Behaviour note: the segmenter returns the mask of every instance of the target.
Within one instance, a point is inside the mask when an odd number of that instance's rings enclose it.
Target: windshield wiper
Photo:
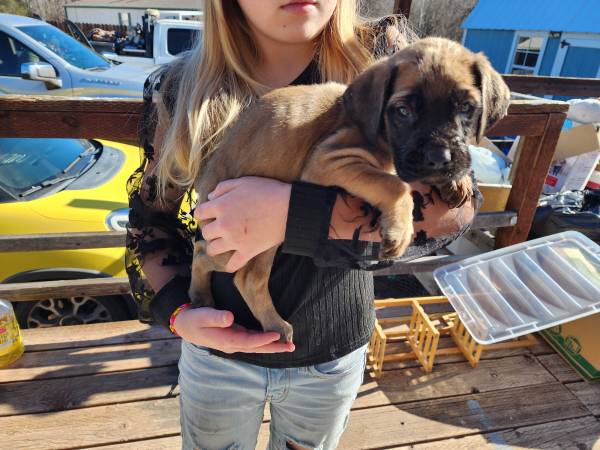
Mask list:
[[[88,165],[77,173],[69,176],[57,176],[32,186],[18,195],[22,198],[28,196],[42,189],[73,179],[78,178],[80,174],[93,164],[92,160]],[[66,167],[61,172],[63,175],[70,171],[76,164],[86,157],[95,155],[101,152],[102,148],[99,146],[92,144],[93,146],[83,151]]]
[[[30,195],[40,190],[57,184],[66,181],[77,178],[80,175],[73,175],[66,177],[59,177],[44,181],[37,185],[31,186],[28,190],[21,193],[18,196],[22,198]]]
[[[94,146],[87,149],[82,152],[65,168],[62,171],[63,174],[68,172],[79,162],[84,158],[88,156],[97,154],[100,150],[98,148]]]

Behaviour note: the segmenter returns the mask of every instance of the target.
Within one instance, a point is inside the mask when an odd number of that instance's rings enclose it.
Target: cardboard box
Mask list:
[[[598,150],[600,150],[600,132],[595,124],[588,124],[575,127],[562,131],[559,137],[554,156],[553,161],[559,161]]]
[[[543,337],[583,378],[589,381],[600,379],[600,314],[596,314],[591,316],[548,329],[540,332]]]
[[[563,191],[584,189],[598,162],[596,152],[600,150],[600,132],[597,126],[593,124],[586,124],[563,130],[559,137],[553,159],[553,163],[549,171],[543,191],[546,195]],[[523,140],[517,137],[507,157],[513,159],[521,150]],[[513,169],[511,176],[515,174]]]
[[[546,179],[543,189],[544,194],[550,194],[567,191],[580,190],[585,188],[600,159],[600,150],[595,151],[568,158],[565,160],[553,162]]]
[[[498,212],[505,211],[507,202],[512,186],[509,184],[498,184],[478,183],[479,189],[483,196],[484,200],[480,209],[480,212]]]
[[[586,186],[586,188],[591,189],[600,189],[600,165],[598,165],[595,170],[590,177]]]

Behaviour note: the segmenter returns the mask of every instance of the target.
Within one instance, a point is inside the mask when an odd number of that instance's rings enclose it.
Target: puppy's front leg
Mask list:
[[[363,149],[340,149],[338,150],[318,150],[312,155],[304,169],[301,178],[305,181],[328,186],[339,186],[351,194],[363,199],[381,211],[381,233],[382,239],[380,253],[380,258],[387,259],[401,256],[411,242],[413,234],[413,202],[409,185],[401,180],[398,176],[386,172],[377,166],[373,156]]]

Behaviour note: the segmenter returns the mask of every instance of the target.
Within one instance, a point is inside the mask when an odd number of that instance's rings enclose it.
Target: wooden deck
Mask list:
[[[533,348],[485,352],[478,367],[474,370],[459,356],[439,358],[432,373],[426,374],[412,362],[389,367],[377,383],[367,376],[354,405],[349,424],[339,449],[409,448],[424,449],[600,449],[600,385],[583,382],[547,345],[541,343]],[[0,371],[0,448],[8,450],[97,448],[106,449],[179,449],[181,444],[178,406],[177,363],[180,351],[180,340],[159,329],[133,321],[115,323],[31,330],[24,330],[26,353],[17,363]],[[264,448],[268,437],[268,410],[259,440],[259,448]]]

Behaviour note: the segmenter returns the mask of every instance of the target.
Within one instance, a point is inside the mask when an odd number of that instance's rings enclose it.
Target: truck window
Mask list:
[[[21,77],[21,64],[29,62],[45,62],[45,61],[18,41],[4,33],[0,31],[0,76],[4,76]]]
[[[167,39],[167,50],[170,55],[176,55],[192,48],[196,41],[196,39],[200,39],[200,34],[199,30],[193,29],[181,29],[173,28],[168,30]]]
[[[29,36],[61,58],[76,67],[89,70],[104,70],[110,68],[111,64],[101,56],[76,40],[58,29],[50,25],[28,25],[17,27],[18,29]]]

